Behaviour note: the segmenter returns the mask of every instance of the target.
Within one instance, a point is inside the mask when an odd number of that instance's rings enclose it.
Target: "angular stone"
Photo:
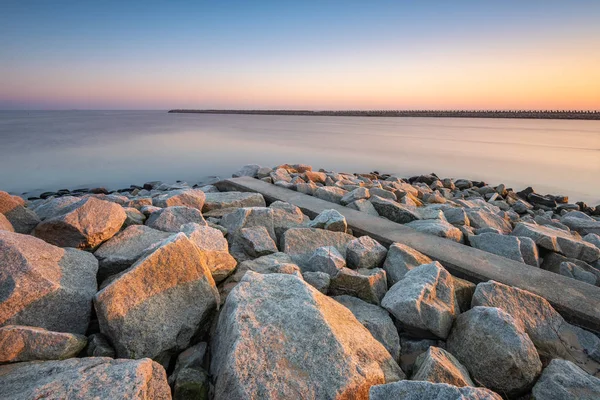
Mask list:
[[[56,399],[121,399],[142,400],[146,399],[161,400],[172,399],[164,368],[150,359],[134,360],[115,360],[103,357],[90,357],[88,358],[75,358],[59,361],[29,362],[0,366],[0,398],[7,399],[36,399],[42,397]]]
[[[460,208],[445,208],[443,212],[446,219],[450,224],[458,226],[469,226],[469,220],[466,213],[464,209]]]
[[[309,223],[309,227],[323,229],[336,232],[347,232],[347,223],[345,217],[336,210],[331,209],[322,211],[314,220]]]
[[[180,232],[182,225],[190,223],[196,223],[202,225],[206,225],[204,218],[198,209],[185,206],[171,206],[156,212],[152,213],[146,222],[146,225],[155,229],[167,232]]]
[[[343,295],[334,297],[334,299],[349,309],[360,323],[369,330],[373,337],[381,343],[396,361],[400,361],[400,341],[398,332],[390,316],[386,310],[376,305],[370,304],[353,296]]]
[[[292,260],[302,268],[308,267],[308,263],[315,250],[321,247],[328,246],[334,246],[345,259],[347,245],[354,237],[345,233],[328,231],[320,229],[306,228],[293,228],[286,231],[283,237],[282,250],[292,258]]]
[[[469,242],[472,247],[495,254],[523,263],[539,268],[539,257],[536,244],[530,237],[524,237],[510,236],[492,233],[483,233],[469,238]]]
[[[13,227],[15,232],[20,233],[27,234],[31,233],[36,226],[41,222],[38,216],[31,210],[22,206],[18,206],[13,209],[3,214]]]
[[[178,206],[183,206],[196,209],[202,211],[205,201],[206,196],[204,192],[198,189],[182,189],[171,191],[153,198],[153,206],[164,208]]]
[[[340,201],[342,205],[347,205],[354,202],[358,200],[362,200],[367,199],[371,196],[370,195],[369,189],[363,187],[359,187],[351,191],[344,196],[342,198]]]
[[[396,319],[403,329],[418,335],[427,335],[444,339],[448,336],[454,320],[459,311],[457,309],[452,276],[437,262],[422,265],[413,269],[406,274],[403,279],[392,286],[386,294],[381,303]]]
[[[408,223],[405,225],[420,232],[429,234],[448,239],[459,243],[463,243],[463,235],[461,231],[457,228],[445,221],[441,220],[417,220]]]
[[[134,208],[130,207],[123,207],[126,214],[126,219],[123,225],[124,228],[134,225],[143,225],[147,217],[140,211]]]
[[[124,207],[136,208],[136,209],[140,210],[145,206],[152,206],[152,198],[150,197],[141,197],[137,198],[134,198],[130,200],[124,204]]]
[[[563,216],[560,220],[563,224],[569,227],[572,231],[576,231],[583,236],[590,234],[600,235],[600,221],[594,219],[590,217],[583,213],[581,213],[583,215],[575,215],[575,213],[579,213],[581,212],[569,212]]]
[[[594,245],[598,248],[600,249],[600,236],[591,232],[583,237],[583,240]]]
[[[240,239],[246,253],[254,258],[278,252],[277,246],[267,230],[264,226],[253,226],[255,227],[243,228],[239,231]]]
[[[8,231],[10,232],[14,232],[14,229],[12,225],[8,219],[3,215],[5,214],[0,214],[0,230]]]
[[[472,302],[472,306],[498,307],[511,315],[515,322],[528,334],[537,349],[542,360],[548,360],[554,358],[562,358],[573,362],[591,374],[600,375],[600,339],[592,333],[567,323],[553,308],[545,299],[532,293],[496,282],[491,281],[478,284]]]
[[[231,293],[220,315],[212,345],[213,353],[210,370],[214,380],[214,399],[249,398],[271,399],[290,398],[367,398],[369,386],[402,379],[404,374],[383,346],[361,325],[347,308],[320,293],[297,277],[281,274],[264,275],[248,272],[240,283]]]
[[[348,243],[346,257],[349,268],[353,269],[362,268],[366,268],[368,269],[382,266],[387,254],[387,249],[369,236],[362,236],[362,237],[355,239]]]
[[[554,359],[550,363],[544,370],[532,390],[532,394],[535,399],[554,400],[572,399],[585,400],[596,400],[600,398],[600,379],[592,376],[588,374],[572,362],[560,359]]]
[[[365,199],[361,199],[363,200],[358,200],[348,204],[347,207],[359,211],[363,212],[369,214],[367,215],[379,216],[379,214],[374,207],[370,201]]]
[[[392,221],[403,224],[420,219],[420,216],[414,211],[403,205],[392,200],[386,199],[376,196],[372,196],[369,201],[370,201],[379,215]]]
[[[447,341],[447,348],[469,371],[474,381],[490,389],[508,396],[516,396],[529,390],[537,378],[542,369],[542,365],[535,347],[529,337],[520,324],[507,313],[499,308],[477,306],[459,315]]]
[[[382,268],[386,271],[388,283],[388,287],[392,286],[403,278],[408,271],[424,264],[428,264],[432,262],[430,258],[415,250],[401,243],[393,243],[389,248],[386,259]]]
[[[356,297],[370,303],[379,305],[387,290],[387,284],[385,271],[379,268],[352,270],[348,268],[342,268],[336,276],[332,277],[328,293],[331,295],[348,295]]]
[[[559,267],[559,273],[564,276],[591,284],[592,285],[596,285],[597,281],[597,278],[595,274],[587,271],[578,265],[572,262],[562,262]],[[597,272],[600,274],[600,271]]]
[[[343,268],[346,266],[346,261],[340,252],[333,246],[326,246],[316,249],[306,265],[303,269],[304,272],[323,272],[327,274],[331,277],[335,277],[339,272]]]
[[[329,274],[322,272],[316,271],[318,272],[312,272],[308,271],[303,273],[302,276],[305,281],[316,289],[323,294],[327,294],[331,279]]]
[[[299,207],[285,202],[277,201],[270,204],[269,208],[273,209],[273,224],[278,243],[280,243],[284,233],[290,228],[301,227],[305,225],[305,222],[309,221],[309,218],[303,214]]]
[[[445,342],[440,340],[414,338],[407,336],[401,336],[400,339],[401,350],[400,359],[400,366],[408,375],[414,373],[414,364],[419,356],[427,351],[430,347],[435,346],[440,347],[445,346]]]
[[[339,204],[341,204],[341,199],[346,195],[347,191],[337,187],[327,186],[325,187],[318,187],[314,192],[314,196],[323,200]]]
[[[231,243],[233,239],[242,228],[248,228],[256,226],[264,226],[273,240],[277,240],[274,229],[274,209],[263,207],[251,207],[249,208],[241,208],[237,209],[233,212],[224,215],[219,224],[228,230],[228,238]]]
[[[24,325],[41,327],[53,331],[83,334],[87,330],[91,313],[91,301],[97,289],[96,278],[98,263],[92,254],[74,249],[56,247],[34,237],[0,230],[0,296],[0,326],[9,325]]]
[[[231,208],[254,207],[265,207],[266,205],[264,197],[258,193],[227,192],[215,192],[213,193],[205,193],[205,201],[201,212],[208,212],[216,209]]]
[[[126,214],[122,207],[118,204],[89,197],[63,208],[60,215],[45,220],[36,227],[34,234],[49,243],[62,247],[71,247],[85,249],[94,248],[115,235],[120,229],[126,219]]]
[[[129,227],[122,231],[100,246],[94,253],[95,257],[99,260],[98,281],[101,282],[111,275],[121,272],[128,268],[140,258],[148,248],[159,243],[163,240],[170,236],[170,233],[156,230],[147,226],[139,225],[135,225]]]
[[[240,170],[233,174],[232,177],[241,177],[243,176],[256,177],[258,172],[261,168],[261,166],[256,164],[250,164],[243,166]]]
[[[0,328],[0,363],[8,363],[41,360],[59,360],[74,357],[86,346],[87,340],[86,336],[68,333],[48,331],[42,328],[16,325],[8,325]]]
[[[206,327],[219,302],[219,296],[209,269],[197,246],[181,232],[167,239],[140,259],[130,268],[97,293],[94,302],[100,325],[101,332],[111,339],[119,358],[139,358],[148,357],[163,360],[170,355],[187,347],[194,336]]]
[[[600,257],[600,249],[587,242],[580,239],[576,238],[569,233],[558,229],[547,226],[541,226],[530,223],[521,222],[516,225],[512,235],[517,236],[522,236],[531,238],[539,246],[546,249],[563,254],[568,257],[576,258],[588,262],[593,262]]]
[[[444,383],[458,387],[475,386],[469,375],[467,369],[451,354],[441,348],[432,346],[424,353],[417,357],[414,367],[414,373],[411,378],[413,381],[428,381],[434,383]]]
[[[467,386],[463,387],[458,387],[443,383],[434,383],[423,381],[411,381],[405,380],[388,384],[371,386],[369,397],[370,400],[392,400],[396,399],[409,400],[422,400],[427,399],[446,400],[501,400],[502,397],[488,389]]]
[[[469,225],[475,229],[492,228],[497,230],[504,234],[508,234],[513,230],[509,222],[503,218],[491,212],[487,211],[483,209],[467,209],[466,212],[469,219]]]
[[[187,368],[196,369],[203,369],[206,363],[207,347],[207,342],[202,342],[190,347],[179,354],[173,372],[169,377],[169,383],[173,384],[181,371]]]

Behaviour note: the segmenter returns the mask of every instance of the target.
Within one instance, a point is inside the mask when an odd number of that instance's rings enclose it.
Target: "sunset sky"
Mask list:
[[[519,0],[515,1],[231,1],[51,1],[3,0],[0,4],[0,109],[158,109],[183,108],[370,109],[600,109],[600,1]]]

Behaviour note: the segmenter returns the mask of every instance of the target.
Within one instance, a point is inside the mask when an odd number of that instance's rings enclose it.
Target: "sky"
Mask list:
[[[0,109],[160,109],[183,108],[291,109],[573,109],[600,110],[600,1],[537,0],[469,1],[326,1],[124,1],[0,0]]]

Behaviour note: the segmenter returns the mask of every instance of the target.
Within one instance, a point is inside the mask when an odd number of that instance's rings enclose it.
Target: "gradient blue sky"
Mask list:
[[[0,2],[0,109],[125,109],[226,108],[389,109],[433,108],[442,109],[532,108],[537,109],[600,109],[600,0],[589,1],[380,1],[376,2],[354,1],[221,1],[21,1],[4,0]]]

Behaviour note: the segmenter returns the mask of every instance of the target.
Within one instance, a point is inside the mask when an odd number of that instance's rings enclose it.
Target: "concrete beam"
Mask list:
[[[493,254],[432,235],[422,233],[415,230],[380,217],[376,217],[336,204],[248,177],[226,179],[216,184],[220,191],[240,191],[261,193],[269,203],[279,200],[296,205],[307,215],[313,218],[325,209],[335,209],[345,216],[348,224],[356,236],[367,235],[387,246],[395,242],[405,244],[438,261],[454,275],[475,283],[492,280],[529,291],[547,299],[564,318],[575,325],[600,333],[600,288],[538,268],[533,267]]]

